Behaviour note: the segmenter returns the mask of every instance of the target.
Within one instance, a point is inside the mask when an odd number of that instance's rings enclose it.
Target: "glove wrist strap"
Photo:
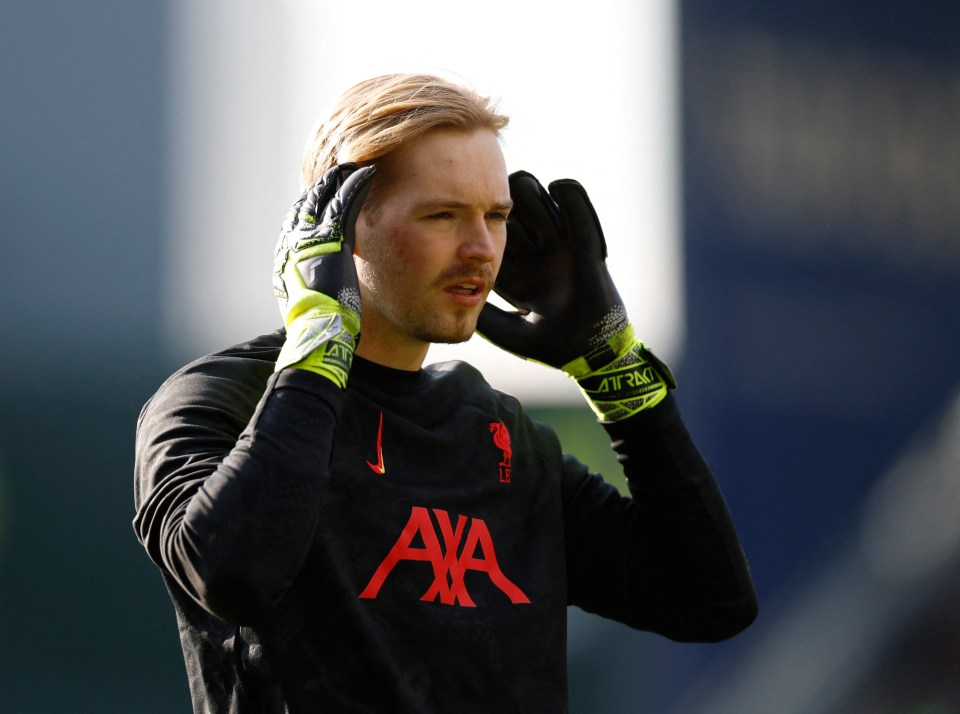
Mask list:
[[[564,365],[562,369],[574,378],[599,420],[604,422],[619,421],[658,404],[676,384],[672,374],[666,364],[661,361],[636,338],[632,326],[629,325],[589,354]]]
[[[302,369],[319,374],[329,379],[342,389],[346,387],[348,377],[357,343],[356,337],[344,326],[344,316],[339,312],[332,313],[310,310],[300,315],[287,326],[287,337],[276,362],[275,371],[290,368]]]

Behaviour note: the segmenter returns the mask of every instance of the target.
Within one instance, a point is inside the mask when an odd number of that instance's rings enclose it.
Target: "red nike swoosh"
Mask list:
[[[386,473],[382,450],[383,413],[381,411],[378,430],[377,441],[377,452],[378,462],[375,464],[369,461],[366,462],[369,467],[378,475],[382,475]]]

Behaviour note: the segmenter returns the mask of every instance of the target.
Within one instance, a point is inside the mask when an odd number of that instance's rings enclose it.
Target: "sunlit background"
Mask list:
[[[677,368],[681,407],[730,502],[761,596],[761,617],[746,634],[721,645],[680,645],[570,610],[571,711],[624,714],[960,714],[960,224],[960,4],[946,0],[771,3],[766,0],[683,0],[489,3],[462,11],[457,3],[337,3],[285,0],[272,3],[9,0],[0,7],[0,327],[0,713],[188,712],[189,700],[172,605],[132,531],[132,446],[137,412],[166,375],[191,358],[273,329],[279,321],[268,283],[273,244],[284,212],[296,194],[300,150],[311,123],[344,87],[376,73],[421,70],[452,74],[497,97],[513,121],[504,138],[508,166],[550,179],[571,176],[585,184],[604,223],[614,273],[640,334]],[[566,447],[622,486],[605,439],[567,380],[543,368],[504,358],[480,339],[433,352],[430,359],[467,358],[558,430]]]
[[[495,98],[512,122],[503,134],[508,170],[527,169],[545,182],[572,176],[584,184],[604,221],[615,277],[645,339],[667,358],[677,355],[683,328],[678,239],[675,9],[672,0],[632,3],[625,0],[604,0],[593,13],[578,12],[576,2],[555,3],[547,14],[541,3],[489,2],[482,7],[431,0],[412,6],[388,1],[337,4],[295,0],[236,8],[227,0],[204,3],[173,2],[169,80],[171,154],[168,177],[170,218],[163,288],[166,344],[183,360],[276,328],[280,317],[268,288],[275,237],[288,206],[300,192],[298,180],[303,144],[312,125],[346,88],[366,78],[392,72],[427,71],[451,77]],[[435,348],[430,361],[464,357],[482,369],[495,385],[522,397],[559,402],[580,398],[572,382],[561,375],[517,360],[475,337],[467,347]]]

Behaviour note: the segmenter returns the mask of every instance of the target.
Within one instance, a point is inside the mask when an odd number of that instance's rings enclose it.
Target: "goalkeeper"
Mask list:
[[[134,531],[159,569],[175,608],[195,712],[559,712],[567,710],[566,610],[569,605],[679,641],[719,641],[750,625],[758,608],[745,559],[718,485],[683,425],[668,368],[640,341],[605,266],[606,248],[599,221],[583,187],[569,179],[543,186],[528,172],[507,173],[499,136],[507,121],[485,96],[429,75],[388,75],[355,85],[308,140],[302,174],[305,190],[284,221],[274,261],[273,285],[285,327],[198,360],[168,378],[144,408],[137,427]],[[429,344],[464,342],[477,330],[493,343],[520,357],[562,370],[577,382],[621,461],[631,497],[623,495],[562,449],[553,431],[529,418],[515,398],[492,389],[477,370],[462,361],[423,367]],[[503,311],[485,303],[492,289],[516,308]]]

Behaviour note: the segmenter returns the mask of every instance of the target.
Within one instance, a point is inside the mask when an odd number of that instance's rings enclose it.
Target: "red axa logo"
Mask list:
[[[358,597],[365,599],[375,599],[394,567],[402,560],[428,562],[432,567],[434,580],[420,600],[452,605],[457,604],[466,607],[476,607],[467,590],[463,576],[469,571],[483,572],[514,604],[530,603],[529,599],[502,571],[498,563],[492,539],[484,520],[458,514],[456,526],[452,524],[449,514],[443,509],[431,509],[439,530],[439,535],[427,508],[413,506],[410,517],[399,538]],[[424,547],[416,547],[412,545],[419,534]]]
[[[501,483],[510,483],[511,479],[512,465],[512,450],[510,436],[506,426],[503,422],[490,422],[489,429],[493,436],[494,443],[498,448],[502,450],[502,458],[499,464],[499,475]]]

